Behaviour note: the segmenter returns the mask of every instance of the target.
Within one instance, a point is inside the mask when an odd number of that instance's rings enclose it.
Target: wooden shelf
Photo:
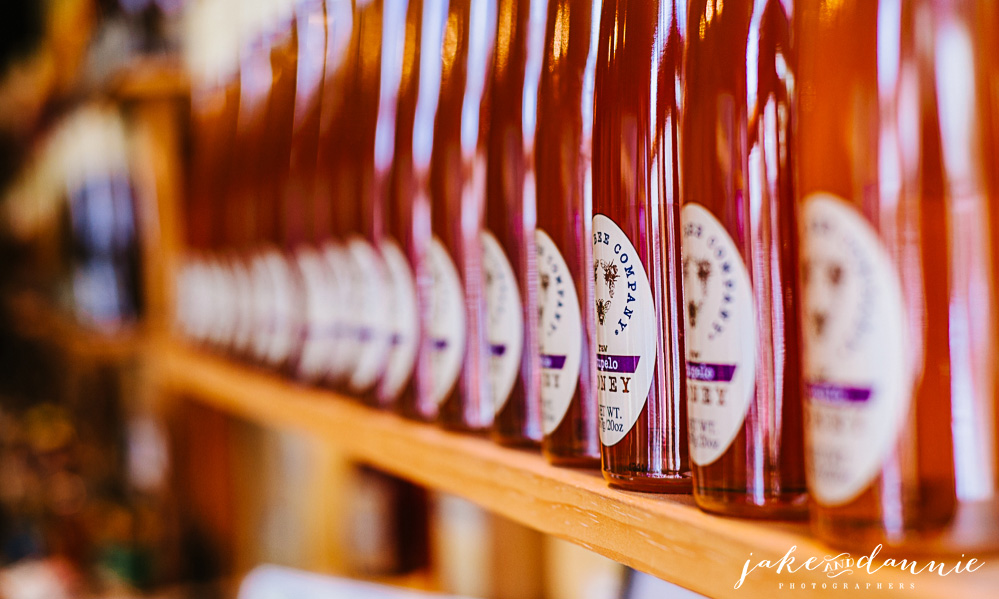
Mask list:
[[[167,390],[261,424],[318,435],[351,457],[431,488],[461,496],[524,525],[576,543],[625,564],[712,597],[769,597],[789,589],[789,583],[808,584],[809,596],[844,596],[842,584],[849,584],[854,596],[866,596],[882,584],[881,594],[893,595],[887,584],[905,583],[905,597],[995,597],[999,582],[999,563],[990,563],[995,556],[975,556],[987,564],[974,573],[952,574],[944,578],[928,572],[915,576],[886,568],[874,574],[860,571],[831,578],[821,571],[776,574],[773,570],[758,570],[748,575],[741,589],[734,589],[747,559],[777,561],[795,546],[796,566],[813,556],[819,559],[839,553],[810,538],[804,525],[747,521],[707,515],[696,508],[689,497],[639,494],[608,488],[599,472],[550,467],[537,452],[499,447],[485,438],[452,433],[372,409],[329,391],[307,388],[246,366],[241,366],[170,340],[157,341],[152,354],[160,384]]]
[[[15,294],[4,298],[7,309],[14,319],[15,329],[21,335],[42,341],[65,352],[77,359],[90,362],[118,362],[139,356],[145,348],[146,334],[140,325],[123,325],[119,331],[104,332],[80,323],[68,312],[55,306],[40,294],[28,291]]]

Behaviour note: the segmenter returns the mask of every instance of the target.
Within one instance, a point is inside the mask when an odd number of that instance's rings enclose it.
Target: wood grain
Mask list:
[[[795,568],[812,556],[820,559],[839,553],[811,539],[804,525],[737,520],[709,515],[697,509],[689,497],[640,494],[609,488],[598,472],[552,467],[536,452],[499,447],[485,438],[453,433],[368,408],[333,392],[307,388],[166,339],[155,344],[160,383],[175,392],[249,420],[318,436],[353,458],[429,487],[462,496],[494,512],[538,530],[568,540],[637,569],[712,597],[771,597],[807,583],[808,596],[891,596],[903,582],[905,597],[995,598],[999,582],[999,564],[991,561],[999,556],[974,556],[986,565],[973,573],[952,574],[944,578],[928,571],[916,576],[885,568],[871,575],[863,570],[831,578],[820,570],[776,573],[772,568],[751,572],[740,589],[734,589],[747,559],[777,561],[795,546]],[[853,592],[842,591],[845,582]]]

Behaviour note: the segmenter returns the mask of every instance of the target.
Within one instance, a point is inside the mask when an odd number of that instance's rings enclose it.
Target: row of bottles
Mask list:
[[[811,518],[821,536],[832,541],[945,551],[993,548],[999,536],[999,331],[999,180],[999,11],[985,0],[860,0],[800,2],[789,0],[254,0],[200,0],[191,14],[192,150],[189,237],[192,255],[181,277],[180,322],[188,336],[310,382],[321,382],[415,418],[462,430],[488,430],[504,445],[540,445],[553,464],[599,465],[612,485],[651,492],[689,492],[706,511],[749,517]]]

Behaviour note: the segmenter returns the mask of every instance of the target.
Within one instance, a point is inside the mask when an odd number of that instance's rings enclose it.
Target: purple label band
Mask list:
[[[300,337],[304,339],[327,339],[334,338],[340,335],[339,327],[333,326],[325,326],[321,327],[312,325],[304,325],[300,327]]]
[[[728,364],[716,364],[702,363],[686,361],[687,377],[692,380],[704,382],[721,382],[728,383],[733,380],[736,369],[736,365]]]
[[[449,345],[448,339],[433,339],[431,342],[432,348],[436,351],[441,351],[446,349]]]
[[[636,372],[640,360],[640,356],[623,356],[615,355],[597,354],[597,367],[598,371],[604,372],[623,373],[632,374]]]
[[[500,357],[504,355],[506,351],[507,347],[505,344],[490,344],[490,352],[493,357]]]
[[[403,344],[403,336],[398,333],[393,333],[390,341],[392,346],[397,346]]]
[[[551,355],[541,354],[540,357],[541,368],[548,369],[560,370],[564,368],[567,356],[563,355]]]
[[[832,402],[865,402],[869,401],[873,393],[872,388],[852,387],[839,385],[823,382],[825,383],[811,383],[807,384],[808,394],[813,399]]]

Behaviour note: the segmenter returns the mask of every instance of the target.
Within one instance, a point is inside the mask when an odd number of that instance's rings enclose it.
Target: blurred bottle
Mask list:
[[[234,141],[232,147],[232,165],[226,185],[223,213],[223,241],[233,275],[232,295],[218,300],[222,311],[227,306],[235,306],[236,322],[231,343],[232,352],[239,357],[262,361],[266,353],[268,338],[263,327],[272,303],[270,295],[274,287],[269,282],[269,271],[259,259],[253,260],[260,238],[258,224],[264,204],[261,196],[266,188],[265,175],[267,170],[263,163],[269,98],[274,76],[271,61],[271,37],[267,29],[272,26],[270,10],[271,0],[250,0],[238,4],[237,16],[239,32],[239,103]]]
[[[141,267],[134,198],[129,165],[125,124],[115,108],[92,105],[78,111],[63,125],[64,163],[72,240],[71,244],[73,309],[78,320],[108,333],[136,322],[141,312]]]
[[[289,242],[287,229],[288,207],[284,194],[289,172],[293,125],[296,102],[298,39],[293,0],[267,0],[267,15],[264,22],[262,47],[267,49],[271,76],[258,160],[260,183],[251,196],[255,202],[253,232],[254,251],[251,270],[256,318],[253,343],[255,357],[265,365],[277,369],[287,369],[300,343],[302,293],[300,281],[283,251]]]
[[[327,43],[327,15],[324,0],[297,0],[295,10],[298,51],[295,99],[291,142],[288,158],[288,175],[282,188],[286,250],[294,265],[295,278],[300,284],[298,298],[300,347],[290,358],[292,375],[312,383],[320,380],[329,372],[329,356],[334,350],[334,320],[332,307],[336,298],[332,273],[315,244],[317,240],[313,216],[320,116]]]
[[[392,187],[392,179],[396,171],[394,165],[398,138],[396,134],[402,79],[407,66],[412,70],[416,57],[415,39],[419,22],[419,14],[408,11],[409,0],[383,0],[381,47],[381,85],[375,136],[374,161],[374,191],[379,250],[385,265],[386,276],[388,356],[377,390],[376,404],[392,408],[413,372],[419,346],[417,289],[413,271],[399,238],[408,239],[408,223],[412,223],[412,203],[404,201],[400,206]],[[415,87],[411,88],[410,111],[415,107]],[[400,159],[411,161],[411,144]],[[411,74],[408,83],[412,86],[413,80]],[[409,129],[411,141],[411,123]]]
[[[695,498],[701,508],[718,513],[754,517],[799,518],[807,515],[800,389],[800,331],[798,325],[798,236],[792,172],[793,151],[791,101],[794,92],[789,15],[791,0],[731,0],[722,5],[714,0],[694,0],[690,5],[683,125],[683,257],[685,337],[690,449]]]
[[[968,552],[995,549],[999,540],[999,437],[997,433],[997,340],[996,213],[999,201],[986,183],[995,166],[988,162],[987,90],[997,89],[985,66],[997,56],[981,31],[997,25],[990,3],[969,1],[886,0],[876,3],[857,0],[826,5],[803,3],[794,14],[799,56],[798,175],[801,219],[808,487],[816,503],[812,524],[823,540],[868,549],[878,544],[908,552]]]
[[[350,278],[349,303],[352,308],[350,328],[353,332],[353,350],[357,356],[349,373],[346,390],[372,404],[376,398],[376,386],[387,364],[390,342],[388,285],[386,267],[377,249],[381,233],[383,198],[376,192],[375,151],[381,78],[381,45],[383,0],[354,3],[353,28],[346,65],[347,75],[340,136],[332,142],[337,145],[335,192],[332,199],[335,207],[335,229],[342,240],[348,261]]]
[[[441,422],[447,427],[482,430],[492,425],[494,410],[488,377],[485,303],[481,248],[485,201],[486,129],[489,122],[485,90],[495,35],[495,0],[452,0],[449,4],[442,49],[441,85],[434,126],[430,171],[431,209],[433,238],[428,256],[429,268],[433,282],[430,335],[433,352],[434,399],[439,406]]]
[[[593,96],[601,0],[580,3],[573,0],[552,0],[549,5],[544,60],[539,90],[536,147],[537,209],[537,235],[539,337],[542,423],[545,436],[542,447],[550,462],[563,465],[598,466],[599,455],[594,337],[592,262],[592,172]]]
[[[352,548],[347,562],[350,569],[367,576],[391,576],[418,571],[427,567],[429,560],[429,499],[426,490],[409,482],[391,476],[369,467],[357,467],[352,478],[345,511],[349,516],[346,525],[347,537],[344,544]]]
[[[331,282],[330,289],[333,298],[324,309],[329,312],[332,322],[332,333],[327,363],[326,383],[335,388],[344,388],[357,358],[356,340],[352,323],[354,305],[351,290],[351,262],[338,234],[340,226],[336,208],[340,171],[338,166],[340,153],[344,148],[344,124],[349,116],[347,102],[350,92],[348,83],[352,73],[352,45],[354,22],[352,0],[326,0],[326,24],[327,38],[317,154],[316,174],[311,212],[313,234]]]
[[[189,4],[185,17],[186,30],[185,47],[186,61],[191,83],[190,134],[191,156],[188,166],[189,179],[184,204],[187,255],[179,278],[177,315],[186,334],[196,340],[230,344],[235,331],[236,312],[231,305],[225,310],[218,309],[218,300],[234,298],[235,274],[217,255],[223,241],[223,201],[232,166],[232,153],[240,95],[239,76],[239,29],[233,26],[232,17],[238,6],[231,0],[207,0]],[[216,333],[213,339],[209,332],[213,327]]]
[[[406,259],[406,266],[412,279],[413,314],[399,314],[400,324],[411,318],[408,344],[400,343],[397,349],[401,361],[405,356],[404,351],[412,347],[409,370],[391,367],[382,382],[382,393],[386,396],[396,395],[397,409],[406,416],[428,421],[436,417],[437,406],[433,398],[433,378],[429,329],[430,275],[427,261],[431,238],[430,203],[427,178],[436,104],[440,88],[440,51],[447,6],[444,0],[410,0],[407,9],[405,38],[396,122],[394,155],[386,209],[386,244],[396,244]],[[400,283],[404,288],[406,283],[402,268],[396,265]],[[388,255],[392,250],[384,251],[388,264],[395,261]]]
[[[486,330],[489,347],[489,374],[495,412],[492,436],[501,443],[516,445],[538,443],[541,438],[540,407],[540,386],[537,339],[537,267],[534,234],[536,222],[534,159],[534,137],[537,115],[537,95],[543,50],[547,0],[497,0],[497,39],[489,86],[490,122],[488,127],[485,231],[482,238],[487,316]]]
[[[596,76],[593,147],[593,272],[595,288],[599,418],[604,476],[613,484],[635,490],[671,492],[689,491],[685,378],[682,366],[683,344],[680,309],[680,236],[677,143],[681,100],[679,96],[685,10],[670,0],[611,0],[604,3],[600,30]]]

